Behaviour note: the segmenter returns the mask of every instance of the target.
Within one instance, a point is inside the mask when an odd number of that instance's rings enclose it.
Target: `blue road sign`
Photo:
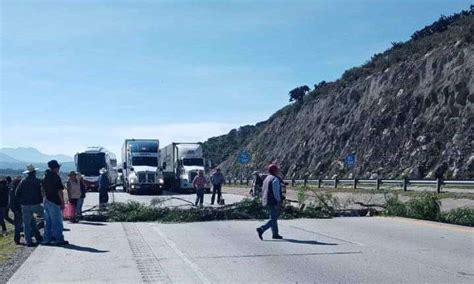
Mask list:
[[[347,167],[352,167],[354,166],[356,161],[356,157],[355,154],[348,154],[345,159],[345,163]]]
[[[238,157],[239,159],[239,163],[242,164],[247,164],[249,163],[251,159],[249,153],[243,150],[243,151],[240,152]]]

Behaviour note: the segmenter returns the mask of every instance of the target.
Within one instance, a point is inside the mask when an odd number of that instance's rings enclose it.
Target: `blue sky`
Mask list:
[[[362,64],[372,55],[389,47],[392,41],[407,40],[413,32],[434,21],[442,14],[448,15],[468,8],[472,1],[377,0],[315,1],[1,1],[1,117],[0,147],[33,146],[46,153],[63,153],[71,155],[89,145],[103,145],[118,153],[124,138],[160,138],[163,144],[183,140],[203,140],[209,137],[226,133],[232,128],[264,120],[287,103],[289,90],[298,85],[309,85],[338,78],[345,69]]]

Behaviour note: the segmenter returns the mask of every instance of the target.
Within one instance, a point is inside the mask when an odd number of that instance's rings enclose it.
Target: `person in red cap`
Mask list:
[[[271,228],[272,232],[272,239],[282,239],[283,237],[279,234],[278,229],[278,225],[277,221],[279,216],[279,211],[282,200],[281,184],[280,180],[277,176],[279,172],[278,166],[274,164],[270,164],[268,168],[269,175],[265,179],[263,182],[262,191],[262,205],[268,208],[270,220],[262,226],[256,229],[259,237],[263,241],[263,234],[267,229]]]

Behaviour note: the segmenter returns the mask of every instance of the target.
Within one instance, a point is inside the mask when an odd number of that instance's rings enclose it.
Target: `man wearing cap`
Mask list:
[[[60,167],[59,163],[55,160],[50,160],[48,164],[49,169],[45,171],[45,176],[42,183],[44,197],[44,218],[45,220],[44,237],[43,245],[64,245],[69,243],[64,240],[63,231],[63,219],[61,210],[64,209],[64,200],[63,191],[64,187],[58,174]]]
[[[28,175],[21,180],[16,190],[15,195],[21,207],[23,223],[23,229],[26,242],[28,246],[33,246],[35,245],[32,240],[32,232],[34,235],[37,243],[41,242],[42,238],[38,229],[34,214],[41,219],[43,216],[43,208],[41,204],[43,200],[41,190],[41,180],[36,177],[37,168],[32,165],[28,165],[24,173]]]
[[[269,213],[270,219],[267,223],[257,229],[258,237],[263,241],[263,234],[267,229],[271,228],[272,232],[272,239],[280,239],[284,238],[278,233],[278,224],[277,222],[279,215],[280,206],[282,201],[281,184],[280,180],[277,176],[279,170],[278,166],[272,164],[268,167],[269,175],[263,180],[262,193],[262,205],[267,207]]]

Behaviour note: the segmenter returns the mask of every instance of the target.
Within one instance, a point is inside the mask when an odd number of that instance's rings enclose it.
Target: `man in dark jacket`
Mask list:
[[[14,225],[14,223],[13,219],[10,218],[9,213],[10,209],[9,208],[9,204],[6,208],[4,208],[4,218],[6,222],[7,220],[10,224]],[[8,190],[10,190],[12,185],[12,178],[9,176],[8,175],[5,179],[7,183]],[[9,201],[8,200],[8,205],[9,203]]]
[[[211,205],[215,204],[214,203],[216,192],[217,194],[217,204],[220,204],[220,201],[222,197],[222,193],[221,192],[222,186],[225,182],[225,178],[221,172],[220,168],[216,168],[215,172],[211,175],[210,179],[212,184],[212,188]]]
[[[100,175],[98,181],[99,201],[99,208],[101,209],[105,209],[109,199],[108,192],[110,189],[110,184],[109,179],[107,175],[107,170],[106,168],[102,168],[101,170],[100,168]]]
[[[279,235],[278,229],[278,225],[277,221],[279,216],[279,212],[282,200],[281,185],[281,180],[277,177],[279,170],[278,166],[271,164],[268,169],[269,174],[263,182],[262,191],[262,205],[266,207],[269,213],[270,219],[267,223],[257,229],[258,237],[263,241],[263,234],[267,229],[271,228],[273,236],[271,237],[274,239],[282,239],[282,235]]]
[[[18,186],[21,181],[21,177],[17,175],[17,177],[13,179],[10,189],[10,191],[9,206],[14,215],[14,240],[17,245],[21,244],[20,243],[21,234],[23,231],[23,221],[22,214],[21,205],[17,197],[16,196],[16,190]]]
[[[32,165],[28,165],[27,170],[23,173],[28,174],[19,184],[15,195],[21,205],[24,231],[26,241],[28,246],[34,246],[32,239],[32,233],[34,234],[37,243],[41,242],[42,238],[38,229],[34,214],[41,219],[43,217],[43,213],[41,187],[41,180],[36,177],[37,168]]]
[[[0,179],[0,225],[2,228],[2,235],[6,235],[7,231],[5,222],[5,218],[4,214],[5,212],[5,208],[8,208],[8,198],[9,200],[7,181],[2,179],[1,181]]]
[[[55,160],[48,161],[49,170],[45,171],[45,176],[42,183],[44,197],[44,211],[45,219],[44,238],[43,245],[64,245],[69,243],[64,240],[63,231],[63,226],[62,209],[64,209],[64,200],[63,191],[64,187],[58,174],[60,167],[59,163]]]

